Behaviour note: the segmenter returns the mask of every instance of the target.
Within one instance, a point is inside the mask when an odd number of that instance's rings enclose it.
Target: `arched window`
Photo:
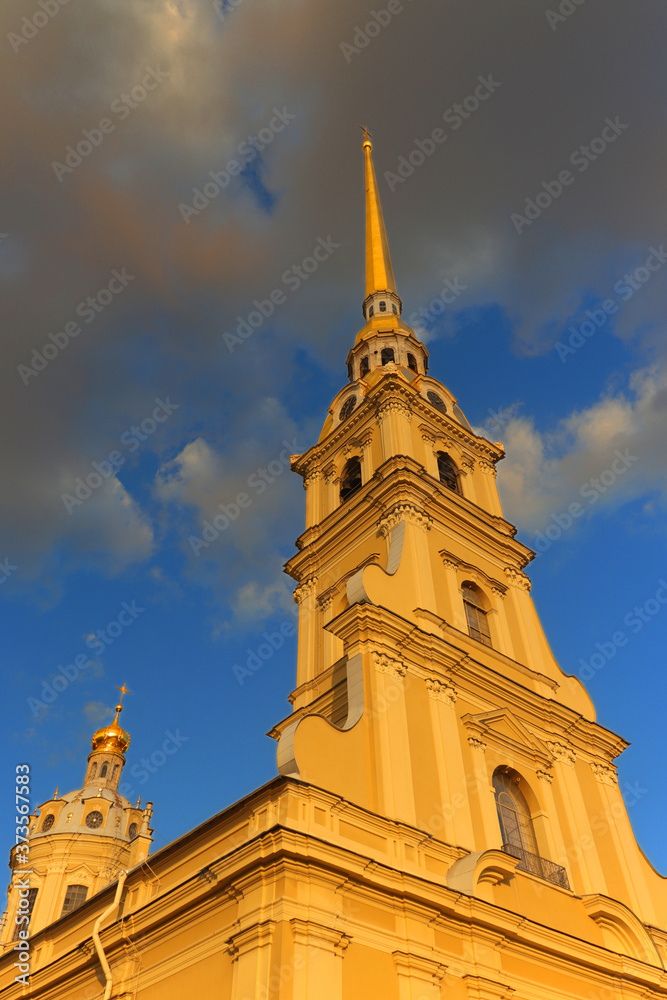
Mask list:
[[[374,307],[375,306],[371,305],[368,310],[368,317],[371,318],[374,314]]]
[[[137,823],[130,823],[128,830],[128,835],[131,840],[135,839],[138,833],[138,827]]]
[[[51,813],[46,815],[42,821],[41,825],[40,832],[46,832],[52,828],[54,824],[55,820],[55,816]]]
[[[115,778],[118,771],[119,764],[118,766],[117,764],[113,766],[112,775],[112,779]]]
[[[416,359],[414,355],[408,352],[407,358],[408,364],[408,368],[414,372],[418,372],[418,368]]]
[[[381,363],[383,366],[390,362],[394,362],[394,352],[393,348],[384,348],[381,352]]]
[[[364,356],[361,360],[360,365],[360,369],[359,374],[361,379],[368,373],[370,365],[369,364],[369,356]]]
[[[97,766],[98,768],[97,762],[92,763],[91,772],[91,778],[95,778],[97,771]]]
[[[459,477],[457,467],[449,456],[442,452],[437,453],[438,475],[441,483],[451,490],[457,493],[461,493],[459,482]]]
[[[103,778],[107,776],[108,770],[108,764],[104,763],[101,768],[100,777]]]
[[[487,617],[478,589],[472,583],[463,583],[462,588],[462,593],[469,633],[471,637],[489,646],[492,646]]]
[[[361,465],[358,457],[350,458],[344,467],[341,479],[340,492],[340,499],[342,503],[359,490],[362,484],[361,473]]]
[[[67,888],[61,916],[71,912],[83,903],[87,896],[88,887],[81,885],[69,885]]]
[[[507,768],[498,768],[493,775],[493,785],[499,822],[503,840],[503,844],[534,855],[538,854],[536,838],[528,802],[519,786],[520,780],[519,775]]]
[[[393,303],[392,302],[392,307],[393,313],[397,315],[398,313],[396,305]]]
[[[26,897],[23,897],[24,902],[20,911],[17,910],[17,915],[26,916],[30,919],[32,915],[38,892],[38,888],[29,888],[27,898],[27,908],[26,905]],[[29,925],[22,921],[15,924],[12,937],[12,941],[19,940],[19,932]]]
[[[386,312],[386,303],[383,299],[379,304],[379,308],[380,312]]]

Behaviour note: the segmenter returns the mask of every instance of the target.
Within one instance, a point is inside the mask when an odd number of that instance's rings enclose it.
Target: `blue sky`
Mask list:
[[[3,677],[12,712],[3,754],[7,797],[15,762],[31,763],[35,801],[81,785],[92,730],[108,719],[123,680],[131,690],[122,719],[133,736],[125,776],[128,796],[154,800],[156,847],[168,842],[276,774],[275,743],[264,734],[288,712],[297,656],[290,582],[281,571],[304,524],[304,492],[280,454],[305,451],[318,437],[330,401],[346,381],[345,357],[360,324],[363,289],[363,191],[359,120],[369,124],[397,283],[407,316],[420,309],[434,376],[453,390],[472,425],[507,448],[498,478],[505,511],[526,544],[550,543],[529,568],[537,610],[562,669],[576,674],[597,655],[587,683],[602,723],[632,742],[618,767],[638,841],[658,869],[667,873],[667,792],[663,781],[666,606],[653,601],[667,574],[665,519],[667,379],[664,326],[667,267],[660,260],[665,233],[660,122],[664,113],[663,8],[658,2],[587,4],[554,28],[540,4],[410,4],[362,47],[369,10],[350,0],[326,9],[305,0],[280,5],[244,0],[217,13],[210,3],[92,3],[68,8],[0,61],[0,79],[9,104],[3,189],[13,192],[0,221],[0,289],[7,332],[2,387],[5,471],[0,499],[0,556],[9,568],[0,588]],[[207,548],[192,549],[206,519],[245,490],[253,501]],[[81,653],[92,662],[36,717],[29,699]],[[107,117],[114,127],[60,180],[54,167]],[[264,642],[267,633],[279,647],[255,675],[240,685],[233,670]],[[388,178],[436,129],[447,135],[399,184]],[[180,749],[147,777],[141,761],[160,749],[168,731],[179,735]],[[500,85],[454,128],[456,112],[490,74]],[[25,4],[8,0],[0,14],[4,36],[20,30]],[[98,468],[111,472],[79,504],[62,500]],[[331,252],[312,276],[299,269],[321,239]],[[87,644],[111,623],[115,637],[98,653]],[[60,337],[41,370],[19,374]],[[142,87],[148,67],[168,74],[150,90]],[[446,280],[462,290],[452,302],[439,300]],[[130,625],[114,627],[125,604],[135,610]],[[13,827],[7,813],[0,830],[8,851]],[[223,335],[253,328],[231,348]],[[518,232],[512,215],[537,215]],[[622,471],[610,472],[619,452],[629,456]],[[564,530],[571,503],[581,508]]]

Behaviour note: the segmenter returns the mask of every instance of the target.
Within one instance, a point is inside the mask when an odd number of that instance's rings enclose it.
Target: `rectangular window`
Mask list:
[[[85,901],[87,896],[87,887],[80,885],[69,885],[67,889],[62,911],[61,916],[73,911]]]
[[[466,601],[464,601],[464,605],[466,613],[470,636],[491,647],[491,640],[486,613],[481,609],[474,606]]]
[[[38,888],[29,888],[27,898],[28,906],[27,911],[24,907],[21,910],[17,909],[15,916],[26,916],[31,917],[33,911],[36,898],[38,892]],[[15,924],[12,939],[13,942],[19,939],[19,931],[29,929],[29,924],[24,921],[19,922],[21,923]],[[19,897],[19,899],[25,899],[26,897]]]

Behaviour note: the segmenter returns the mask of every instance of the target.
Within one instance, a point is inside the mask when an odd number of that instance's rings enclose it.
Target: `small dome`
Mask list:
[[[97,730],[92,737],[92,751],[103,752],[118,752],[122,754],[126,752],[131,740],[130,734],[118,725],[118,719],[119,715],[122,710],[122,704],[116,706],[116,716],[112,723]]]

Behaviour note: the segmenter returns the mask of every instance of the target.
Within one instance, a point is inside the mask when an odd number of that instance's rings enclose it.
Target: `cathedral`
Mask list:
[[[667,885],[635,842],[613,762],[628,744],[598,723],[585,687],[556,663],[534,608],[526,568],[533,556],[503,516],[494,477],[504,448],[474,433],[450,391],[429,373],[428,351],[402,317],[374,171],[371,140],[365,135],[366,284],[362,325],[347,356],[348,381],[329,406],[318,442],[290,462],[305,488],[306,525],[286,570],[296,583],[299,623],[295,688],[289,698],[293,711],[269,733],[277,742],[276,778],[151,855],[151,805],[132,804],[117,791],[131,737],[119,724],[124,686],[113,722],[95,732],[82,789],[53,797],[28,818],[26,838],[10,851],[12,879],[0,944],[0,995],[7,1000],[172,1000],[190,996],[242,1000],[653,1000],[667,997]]]

